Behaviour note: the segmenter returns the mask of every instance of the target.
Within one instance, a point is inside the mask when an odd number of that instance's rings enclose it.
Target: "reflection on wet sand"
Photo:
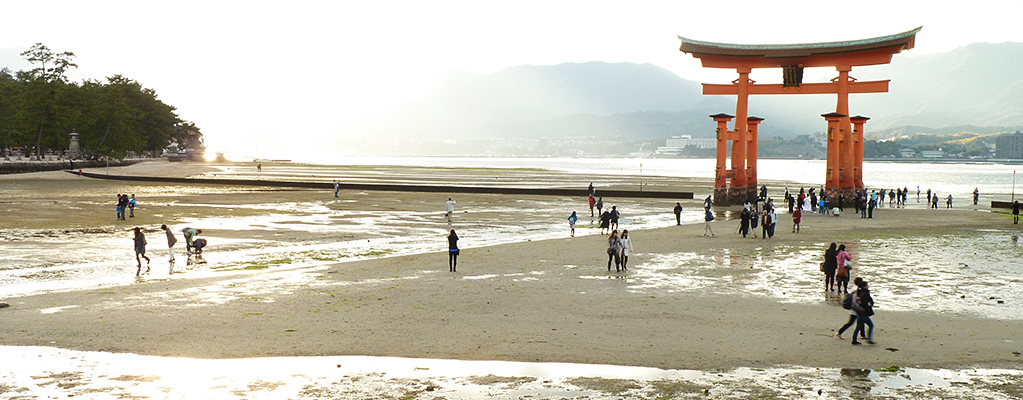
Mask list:
[[[84,397],[95,399],[146,398],[188,398],[333,399],[372,398],[445,399],[554,399],[575,398],[598,399],[658,399],[693,398],[738,399],[872,398],[905,399],[934,398],[1018,398],[1023,392],[1023,373],[1011,370],[975,370],[953,371],[891,367],[880,370],[858,369],[824,369],[800,367],[756,369],[742,368],[726,371],[667,370],[652,368],[586,364],[467,361],[381,357],[301,357],[205,360],[75,351],[36,347],[0,347],[0,356],[8,363],[21,366],[17,372],[0,372],[0,398],[59,398]]]

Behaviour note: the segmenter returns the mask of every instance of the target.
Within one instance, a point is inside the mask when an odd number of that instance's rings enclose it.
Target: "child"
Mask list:
[[[794,233],[798,233],[800,228],[801,215],[802,215],[800,208],[796,208],[793,213],[792,215],[793,223],[793,228],[792,232]]]

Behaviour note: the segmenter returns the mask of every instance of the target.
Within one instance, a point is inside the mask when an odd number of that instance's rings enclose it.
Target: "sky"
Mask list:
[[[914,49],[895,57],[909,57],[948,51],[974,42],[1023,42],[1023,30],[1017,25],[1023,1],[936,2],[932,1],[674,1],[422,1],[162,1],[4,1],[1,7],[7,17],[0,25],[0,66],[18,71],[32,68],[19,54],[39,41],[57,52],[72,51],[79,67],[68,75],[72,80],[95,79],[121,74],[155,90],[162,101],[177,107],[180,118],[197,123],[211,149],[273,157],[285,150],[311,149],[347,134],[350,128],[397,105],[417,99],[453,73],[487,74],[523,64],[542,65],[589,61],[651,63],[698,82],[726,83],[736,78],[733,71],[702,69],[696,59],[679,51],[679,36],[706,41],[755,44],[825,42],[883,36],[922,27]]]

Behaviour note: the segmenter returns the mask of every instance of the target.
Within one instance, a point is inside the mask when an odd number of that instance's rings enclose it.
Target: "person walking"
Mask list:
[[[978,205],[979,199],[979,188],[975,188],[975,189],[973,192],[973,205]]]
[[[704,201],[704,208],[706,209],[710,209],[712,206],[712,196],[708,195]]]
[[[750,229],[753,238],[757,238],[757,229],[759,225],[760,218],[760,214],[757,210],[757,206],[758,205],[754,204],[751,209],[750,214]]]
[[[621,263],[622,271],[627,270],[627,266],[629,255],[633,250],[631,238],[627,229],[622,231],[620,239],[622,243]]]
[[[846,246],[843,244],[838,246],[836,257],[836,269],[837,267],[836,278],[839,289],[839,293],[849,293],[848,286],[852,266],[851,262],[852,258],[846,251]]]
[[[765,240],[769,238],[769,231],[771,223],[771,218],[769,212],[766,208],[761,215],[761,222],[760,220],[762,233],[761,239]]]
[[[799,209],[795,209],[792,214],[793,223],[793,227],[792,232],[795,233],[799,233],[802,213]]]
[[[165,225],[161,225],[161,229],[164,230],[167,239],[169,256],[169,261],[173,263],[175,259],[173,251],[173,248],[177,241],[177,240],[173,233],[168,226],[164,224]]]
[[[616,206],[612,206],[612,208],[610,212],[610,221],[611,229],[616,230],[617,230],[619,221],[620,213],[616,208]]]
[[[592,193],[591,193],[588,198],[589,209],[590,209],[591,214],[591,218],[594,217],[594,209],[596,201]]]
[[[864,327],[869,327],[865,336],[869,344],[875,344],[872,336],[874,325],[870,317],[874,315],[873,307],[874,303],[869,290],[869,286],[867,281],[863,280],[857,291],[857,295],[852,305],[852,309],[857,313],[857,324],[853,334],[851,344],[859,346],[860,342],[856,340],[858,336],[862,337],[864,332]]]
[[[751,214],[750,212],[748,202],[740,214],[740,219],[739,232],[743,238],[746,238],[749,232],[750,224],[750,218]]]
[[[951,209],[952,207],[953,198],[951,194],[950,193],[947,197],[946,201],[947,209]]]
[[[454,230],[452,229],[447,237],[449,245],[448,254],[449,252],[449,272],[456,272],[457,262],[457,258],[460,252],[457,245],[457,242],[459,238]]]
[[[185,239],[186,245],[186,253],[190,255],[192,254],[192,246],[193,238],[198,235],[202,233],[202,230],[196,229],[190,227],[182,228],[182,232]]]
[[[576,211],[573,211],[571,215],[568,217],[568,221],[570,226],[570,236],[574,238],[575,228],[576,222],[578,221],[578,217],[576,213]]]
[[[450,196],[446,203],[446,211],[445,216],[447,220],[447,222],[451,223],[451,217],[454,211],[455,203],[455,202]]]
[[[622,242],[618,235],[617,230],[612,231],[608,239],[608,247],[607,251],[608,257],[608,272],[610,272],[612,262],[613,260],[617,272],[621,272],[621,266]]]
[[[932,193],[931,189],[927,189],[926,193],[927,207],[930,208],[932,204]]]
[[[937,209],[937,207],[938,197],[936,191],[932,196],[933,196],[930,203],[930,208],[933,209]]]
[[[847,300],[844,297],[842,300],[844,309],[847,301],[849,305],[848,311],[850,315],[848,321],[840,327],[840,328],[834,335],[837,339],[844,340],[842,334],[855,323],[857,322],[858,316],[856,312],[851,305],[858,302],[857,295],[858,289],[862,284],[863,280],[858,276],[854,281],[857,290],[852,293],[845,295],[851,298]]]
[[[606,234],[606,232],[610,232],[610,221],[611,217],[609,211],[604,211],[599,217],[600,235]]]
[[[134,245],[136,258],[138,265],[136,276],[140,276],[141,272],[141,262],[140,257],[147,260],[147,273],[150,271],[149,266],[150,258],[145,255],[146,250],[145,248],[147,243],[144,235],[139,227],[134,227]]]
[[[1019,218],[1019,213],[1020,209],[1019,205],[1019,201],[1014,201],[1012,208],[1013,222],[1013,224],[1018,224]]]
[[[136,199],[134,194],[131,194],[130,198],[128,201],[129,217],[134,218],[134,210],[137,204]]]
[[[334,194],[335,198],[336,198],[340,197],[338,196],[340,188],[340,184],[339,180],[333,180]]]
[[[603,204],[602,197],[599,197],[596,203],[597,213],[598,215],[602,215]]]
[[[679,202],[677,202],[675,207],[674,207],[673,211],[675,215],[677,224],[676,223],[676,227],[681,225],[680,219],[683,209]]]
[[[820,270],[825,274],[825,283],[824,285],[826,293],[828,291],[835,292],[835,277],[837,269],[837,243],[832,242],[827,250],[824,252],[823,259]]]
[[[705,231],[702,237],[707,237],[709,232],[711,238],[715,236],[712,228],[711,223],[715,218],[709,207],[705,207]]]
[[[773,238],[778,220],[778,217],[776,213],[774,208],[772,206],[769,213],[769,221],[770,225],[768,231],[770,237]]]

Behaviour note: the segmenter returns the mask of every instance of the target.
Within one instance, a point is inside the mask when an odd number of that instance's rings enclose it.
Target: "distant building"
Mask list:
[[[685,148],[690,147],[701,149],[710,149],[715,148],[717,144],[717,140],[713,138],[698,138],[694,139],[691,135],[682,135],[678,136],[674,136],[666,140],[666,145],[656,149],[655,154],[666,156],[674,156],[682,154]]]
[[[915,157],[916,153],[917,152],[913,149],[909,148],[904,148],[899,151],[901,155],[902,158],[911,158]]]
[[[944,151],[940,150],[925,150],[920,152],[922,158],[943,158],[946,156]]]
[[[1017,131],[1012,134],[1004,134],[997,137],[996,140],[995,154],[996,158],[1007,159],[1023,159],[1023,133]]]

